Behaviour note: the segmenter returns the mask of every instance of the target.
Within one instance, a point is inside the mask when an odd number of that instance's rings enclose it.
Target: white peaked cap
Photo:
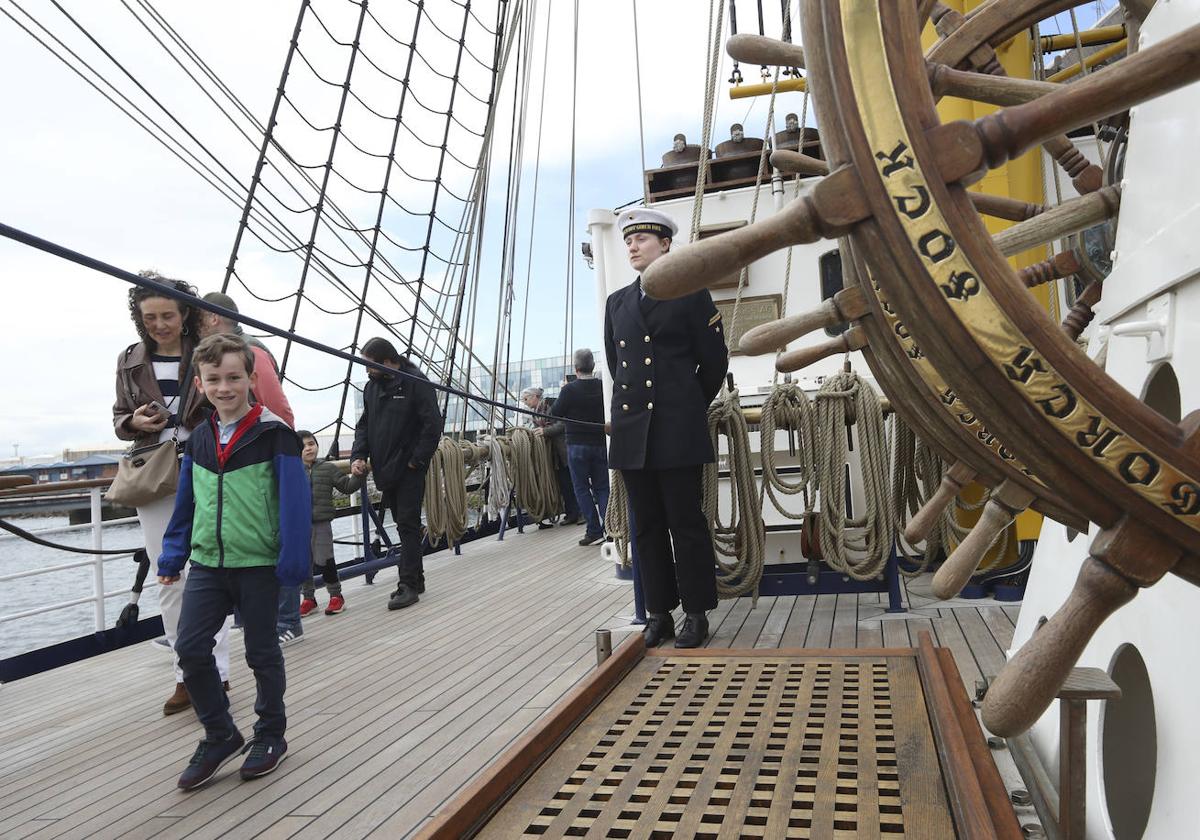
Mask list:
[[[638,232],[648,232],[660,236],[674,238],[678,230],[677,224],[671,217],[660,211],[640,207],[628,209],[622,212],[617,221],[623,237]]]

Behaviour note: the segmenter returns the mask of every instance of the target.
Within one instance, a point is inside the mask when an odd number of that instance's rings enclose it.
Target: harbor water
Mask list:
[[[90,602],[0,623],[0,660],[92,633],[95,629],[94,604]],[[93,566],[89,565],[9,581],[4,586],[0,617],[93,595]],[[88,556],[33,544],[19,537],[4,533],[0,537],[0,576],[88,559]],[[104,563],[104,591],[120,593],[104,600],[104,627],[112,628],[129,598],[137,567],[131,557],[118,557]],[[135,522],[125,524],[105,524],[103,531],[103,549],[136,549],[142,545],[142,528]],[[67,516],[18,517],[9,520],[30,533],[68,525]],[[157,584],[152,566],[139,601],[140,618],[158,615]],[[90,528],[45,537],[51,542],[82,548],[92,548],[92,534]],[[354,517],[346,517],[333,521],[335,539],[352,539]],[[358,553],[355,546],[335,544],[335,556],[339,564],[353,559]]]

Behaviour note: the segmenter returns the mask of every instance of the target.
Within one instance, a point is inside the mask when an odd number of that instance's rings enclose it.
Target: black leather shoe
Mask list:
[[[705,613],[686,614],[682,628],[675,642],[675,647],[681,649],[701,647],[706,640],[709,630],[708,622]]]
[[[417,590],[404,584],[400,584],[397,589],[390,597],[388,605],[388,610],[398,610],[413,605],[419,601]]]
[[[646,625],[643,631],[643,636],[646,647],[654,647],[675,636],[674,622],[671,614],[650,614],[647,618]]]
[[[424,578],[422,577],[419,582],[416,590],[418,594],[424,594],[426,589],[425,582]]]

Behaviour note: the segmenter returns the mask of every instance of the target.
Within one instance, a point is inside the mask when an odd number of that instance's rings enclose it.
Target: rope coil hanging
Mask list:
[[[814,483],[817,456],[813,408],[806,394],[796,383],[775,384],[762,408],[759,427],[760,443],[759,449],[763,473],[762,490],[779,512],[789,519],[806,521],[813,511],[815,496],[810,490]],[[795,453],[799,470],[794,481],[790,481],[780,474],[776,461],[775,432],[782,429],[798,437]],[[786,496],[803,495],[803,513],[795,513],[787,509],[778,494]]]
[[[462,444],[449,437],[443,437],[430,461],[426,477],[425,494],[426,528],[431,543],[435,545],[445,539],[447,547],[459,542],[467,529],[467,514],[468,504],[466,486],[468,475],[467,463],[468,453],[474,461],[474,447],[469,444]]]
[[[605,533],[611,537],[623,567],[628,569],[631,565],[629,550],[631,537],[628,510],[628,500],[627,491],[623,481],[622,474],[619,470],[610,470],[610,492],[604,518]]]
[[[870,580],[883,573],[895,533],[894,515],[889,488],[888,441],[879,397],[868,383],[850,370],[843,370],[825,380],[816,396],[816,426],[819,439],[816,476],[820,499],[818,513],[819,537],[823,558],[830,567],[857,580]],[[849,519],[846,514],[846,466],[849,460],[848,428],[856,427],[866,510],[862,517]],[[862,529],[852,545],[847,528]],[[851,558],[850,551],[862,555],[861,559]]]
[[[719,508],[719,471],[717,463],[705,464],[703,476],[703,509],[712,529],[714,547],[717,553],[717,591],[720,598],[732,598],[751,593],[756,602],[765,556],[765,527],[763,522],[759,489],[755,477],[747,423],[741,409],[738,393],[736,388],[716,400],[708,410],[708,428],[714,452],[719,453],[719,436],[724,435],[728,442],[727,464],[730,477],[730,494],[731,510],[728,524],[721,523]]]
[[[530,428],[515,428],[509,434],[511,449],[511,459],[510,466],[517,503],[537,521],[553,518],[563,512],[563,507],[556,474],[552,466],[549,440],[534,435]]]

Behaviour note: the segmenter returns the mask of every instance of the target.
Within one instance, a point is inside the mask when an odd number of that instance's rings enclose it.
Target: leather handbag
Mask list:
[[[179,445],[175,436],[170,439],[156,444],[131,449],[123,455],[118,465],[117,475],[104,496],[109,502],[128,507],[138,507],[174,494],[179,479]]]
[[[132,448],[124,454],[119,462],[116,476],[105,494],[105,498],[111,503],[129,507],[138,507],[174,494],[178,484],[182,445],[178,440],[179,428],[177,424],[170,439],[154,444]],[[190,362],[180,383],[186,383],[191,379],[192,366]],[[180,411],[184,410],[188,391],[184,387]]]

